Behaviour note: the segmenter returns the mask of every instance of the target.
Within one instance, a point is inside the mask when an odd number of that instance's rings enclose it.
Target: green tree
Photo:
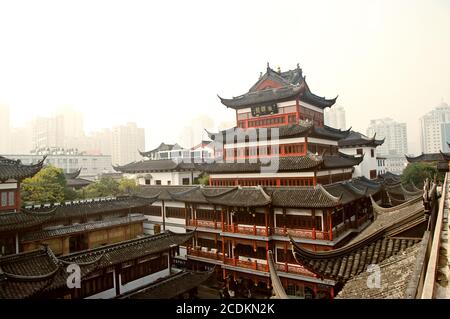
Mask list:
[[[209,185],[209,175],[204,173],[201,173],[199,177],[194,180],[194,184],[198,184],[205,185],[205,186]]]
[[[66,179],[62,169],[51,166],[47,166],[39,171],[35,176],[23,180],[21,184],[21,197],[24,202],[33,203],[51,203],[64,201],[65,197]]]
[[[444,174],[438,171],[435,163],[430,163],[418,162],[416,163],[411,163],[407,166],[403,172],[402,177],[402,181],[405,183],[413,182],[416,185],[422,185],[426,178],[433,180],[436,174],[437,181],[443,182],[444,178]]]
[[[119,182],[119,187],[118,185],[119,191],[120,193],[126,195],[135,195],[138,193],[139,187],[136,182],[136,180],[132,179],[122,178]]]
[[[93,198],[98,197],[115,196],[119,194],[119,183],[111,177],[102,177],[100,180],[85,187],[78,192],[78,197],[83,198]]]

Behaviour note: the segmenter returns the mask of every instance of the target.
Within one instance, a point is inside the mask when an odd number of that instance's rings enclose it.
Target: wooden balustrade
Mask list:
[[[313,239],[328,240],[330,239],[330,235],[329,232],[318,231],[314,229],[294,229],[282,227],[279,227],[275,228],[275,235],[287,236],[289,234],[294,237],[309,239]]]
[[[268,264],[266,263],[258,262],[257,260],[251,261],[247,261],[236,258],[225,258],[225,264],[231,265],[234,266],[239,267],[256,270],[260,271],[267,272],[269,271]]]
[[[188,251],[188,255],[190,255],[205,258],[217,260],[222,260],[222,253],[220,252],[215,252],[207,251],[207,252],[196,249],[190,248],[188,248],[187,253]]]
[[[190,219],[187,224],[188,226],[201,227],[215,229],[221,229],[222,225],[223,224],[219,221],[202,220],[196,219]]]
[[[229,225],[225,225],[224,227],[224,231],[226,232],[237,233],[254,235],[261,236],[269,236],[271,235],[271,231],[270,227],[267,231],[263,225],[259,227],[255,225],[251,226],[238,225],[233,224]]]
[[[275,265],[278,271],[297,274],[312,277],[317,277],[316,275],[300,265],[294,265],[286,263],[280,264],[282,263],[276,263]]]

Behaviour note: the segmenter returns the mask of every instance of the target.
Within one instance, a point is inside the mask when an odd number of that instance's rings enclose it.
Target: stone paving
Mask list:
[[[441,240],[439,254],[438,270],[437,271],[435,291],[435,298],[442,299],[450,299],[450,250],[449,211],[450,204],[449,199],[449,194],[450,188],[447,188],[447,190],[443,191],[443,197],[445,193],[444,209],[443,222],[441,234]]]

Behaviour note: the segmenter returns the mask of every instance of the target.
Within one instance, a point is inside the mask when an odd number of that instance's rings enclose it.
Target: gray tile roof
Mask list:
[[[359,132],[351,131],[349,135],[345,138],[343,139],[338,142],[339,147],[347,147],[368,146],[376,147],[383,144],[385,139],[379,140],[375,139],[375,135],[371,138],[368,137]]]
[[[149,173],[153,172],[176,171],[195,170],[197,166],[193,163],[183,162],[179,162],[174,160],[168,159],[163,159],[159,160],[147,160],[136,162],[130,163],[122,166],[118,166],[114,167],[115,170],[120,172],[127,173]]]
[[[118,298],[122,299],[126,298],[135,299],[171,299],[192,289],[197,287],[210,278],[214,271],[189,271],[185,270],[163,279],[148,286],[127,294]]]
[[[417,243],[401,252],[386,259],[379,263],[381,274],[380,287],[375,287],[369,288],[367,284],[369,277],[373,272],[363,272],[350,279],[336,297],[338,299],[402,299],[406,298],[406,292],[408,284],[413,275],[414,270],[414,266],[421,244]]]
[[[272,168],[276,172],[284,172],[291,171],[295,172],[300,171],[318,171],[322,169],[349,168],[360,164],[364,157],[353,157],[340,153],[336,155],[326,155],[322,156],[313,154],[309,152],[303,156],[275,156],[264,159],[245,159],[235,160],[232,162],[225,161],[198,165],[198,168],[205,172],[212,174],[217,173],[259,173],[266,169]]]
[[[0,299],[17,299],[37,297],[53,290],[65,287],[67,276],[66,266],[70,263],[76,263],[80,266],[82,279],[95,271],[109,267],[113,265],[167,250],[174,245],[180,245],[192,238],[193,232],[180,234],[167,231],[167,232],[152,236],[148,236],[105,246],[86,251],[76,253],[57,258],[48,247],[34,251],[6,256],[0,256]]]
[[[16,212],[0,213],[0,233],[5,232],[20,231],[40,226],[46,223],[60,221],[64,221],[69,219],[102,214],[102,216],[112,214],[116,212],[125,210],[132,212],[133,208],[137,208],[151,205],[156,199],[149,196],[148,198],[133,196],[129,196],[110,199],[104,199],[96,201],[92,200],[81,202],[70,202],[66,204],[50,205],[39,205],[39,209],[35,206]]]
[[[314,252],[302,247],[291,238],[294,256],[299,263],[309,270],[324,278],[332,279],[337,281],[344,282],[365,271],[368,265],[373,264],[379,264],[384,260],[401,252],[419,242],[421,238],[400,238],[393,237],[409,227],[412,227],[425,220],[424,208],[422,202],[418,201],[403,206],[399,209],[383,213],[376,213],[375,221],[372,223],[345,246],[329,251]]]
[[[276,72],[268,66],[266,73],[250,88],[249,92],[231,99],[224,99],[219,96],[223,104],[231,108],[237,109],[254,105],[268,103],[298,97],[303,101],[310,103],[315,106],[323,108],[332,106],[335,102],[337,97],[333,99],[326,99],[317,95],[312,93],[308,86],[300,68],[283,72]],[[278,83],[281,87],[277,89],[265,89],[257,91],[258,85],[267,79]],[[298,89],[298,93],[294,91]]]
[[[246,136],[251,137],[255,137],[267,140],[271,138],[272,129],[278,129],[278,136],[276,137],[281,139],[285,138],[300,137],[307,136],[328,139],[337,141],[343,139],[349,134],[349,130],[345,131],[329,127],[330,126],[318,127],[314,126],[313,122],[300,121],[299,123],[286,125],[274,128],[250,128],[244,129],[235,127],[220,131],[217,133],[207,132],[210,138],[215,141],[220,141],[224,144],[230,143],[230,141],[226,139],[238,138],[245,139]],[[245,141],[237,141],[241,143]]]
[[[45,157],[38,163],[30,165],[26,165],[22,164],[20,160],[14,160],[8,159],[0,155],[0,183],[10,179],[17,180],[22,180],[26,178],[34,176],[38,172],[42,169]]]
[[[107,228],[123,225],[142,222],[146,221],[147,219],[144,215],[140,214],[135,214],[127,217],[120,217],[108,220],[104,220],[91,222],[80,224],[75,224],[67,226],[58,227],[54,227],[26,234],[21,239],[22,242],[33,241],[63,236],[65,235],[78,233],[97,230]]]

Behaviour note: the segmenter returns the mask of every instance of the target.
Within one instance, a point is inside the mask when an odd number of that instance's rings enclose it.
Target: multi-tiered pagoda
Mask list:
[[[222,160],[207,166],[203,170],[210,173],[210,186],[231,186],[235,185],[252,186],[260,185],[267,186],[313,186],[317,184],[327,184],[351,179],[354,166],[359,164],[364,158],[343,154],[338,151],[338,141],[343,139],[351,132],[335,129],[324,125],[324,109],[333,105],[337,98],[327,99],[312,93],[299,66],[295,69],[284,72],[274,70],[267,66],[267,70],[247,93],[231,99],[220,98],[222,104],[236,111],[236,127],[216,133],[208,133],[213,141],[222,143],[223,147],[217,154],[222,154]]]

